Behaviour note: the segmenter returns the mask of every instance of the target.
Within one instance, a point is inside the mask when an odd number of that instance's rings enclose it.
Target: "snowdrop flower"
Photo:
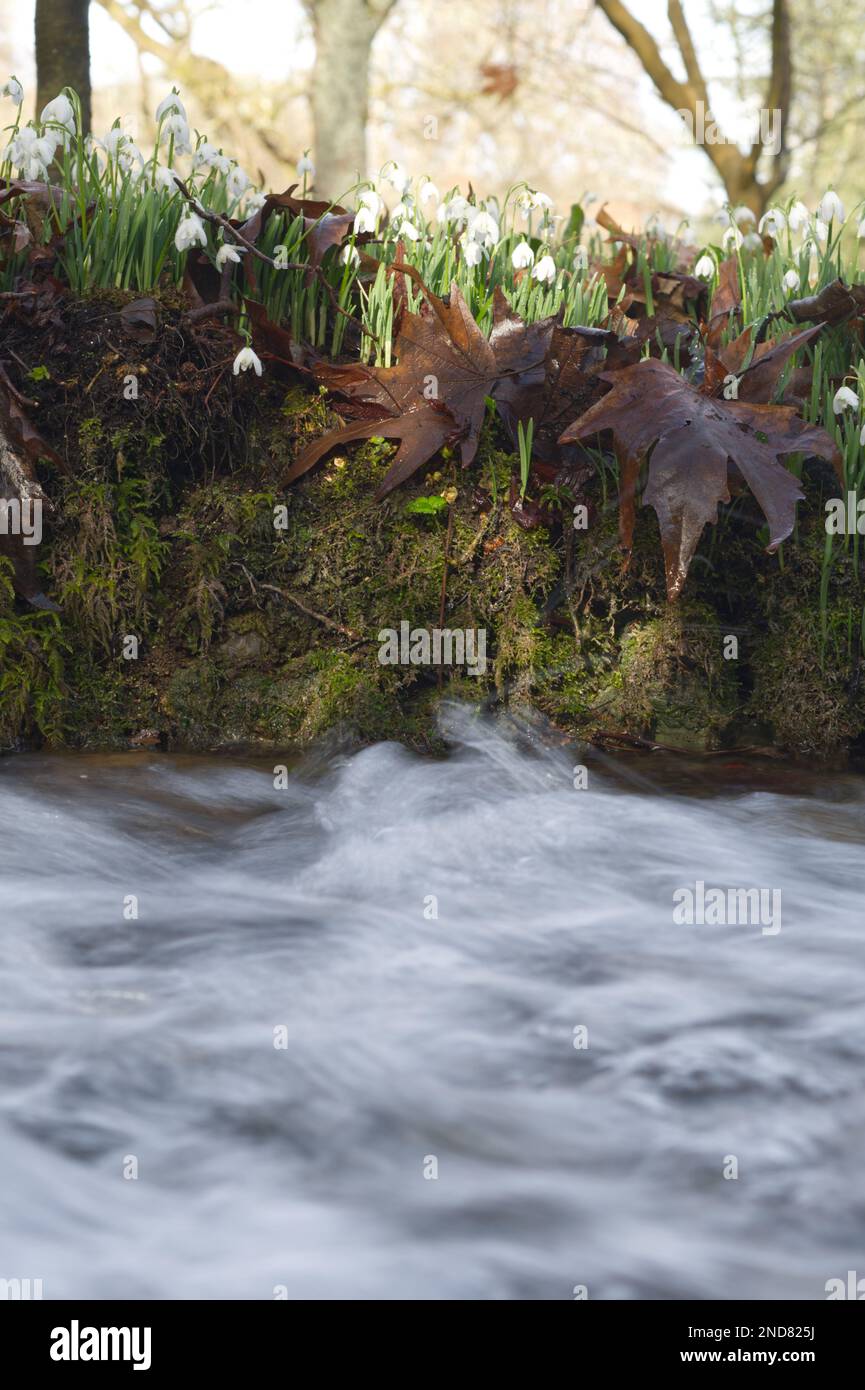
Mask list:
[[[416,226],[409,220],[403,220],[400,225],[399,230],[399,237],[407,239],[412,242],[417,242],[420,238],[420,233]]]
[[[859,407],[859,399],[857,393],[847,386],[842,386],[836,393],[833,402],[833,409],[835,414],[839,415],[843,413],[847,410],[857,411]]]
[[[200,217],[194,213],[190,213],[181,220],[175,234],[175,246],[178,251],[185,251],[196,245],[206,246],[207,239],[204,225]]]
[[[401,201],[393,208],[390,214],[390,221],[392,226],[397,227],[402,220],[406,219],[409,215],[409,211],[405,203]]]
[[[514,249],[511,256],[512,265],[516,269],[525,269],[532,265],[534,261],[534,253],[530,245],[523,240]]]
[[[24,170],[29,179],[34,180],[46,177],[48,168],[54,157],[59,140],[56,134],[50,131],[41,136],[33,126],[27,126],[20,129],[7,147],[3,155],[3,160],[10,160],[14,166]]]
[[[152,161],[150,166],[153,185],[157,190],[172,192],[176,192],[175,171],[167,166],[156,163],[154,168]]]
[[[547,210],[551,209],[553,205],[552,200],[549,196],[536,190],[524,189],[517,198],[517,203],[526,218],[532,213],[540,209]]]
[[[737,227],[731,226],[726,229],[723,235],[722,240],[725,248],[729,250],[731,246],[737,248],[742,246],[744,240],[741,233]]]
[[[192,170],[196,171],[201,168],[214,168],[223,175],[228,175],[231,168],[231,160],[213,145],[205,140],[197,147],[192,156]]]
[[[266,201],[266,194],[262,192],[253,192],[248,195],[245,201],[244,208],[246,216],[250,217],[263,208]]]
[[[248,344],[239,351],[234,360],[233,367],[233,374],[237,375],[241,372],[247,372],[251,367],[259,378],[262,374],[262,363],[257,355]]]
[[[859,440],[860,446],[865,447],[865,424],[863,424],[860,434]]]
[[[472,208],[468,200],[461,195],[456,195],[441,205],[437,214],[437,221],[450,223],[466,220],[472,215]]]
[[[809,213],[807,208],[801,200],[795,200],[791,205],[788,214],[788,222],[791,230],[795,232],[805,226],[809,219]]]
[[[822,244],[826,244],[829,234],[829,225],[818,217],[815,220],[814,230],[817,240]]]
[[[764,214],[759,223],[758,229],[761,234],[766,233],[777,240],[783,232],[786,225],[786,219],[780,208],[771,208]]]
[[[369,207],[364,205],[357,211],[353,225],[355,234],[374,233],[376,229],[377,216]]]
[[[74,133],[75,125],[74,111],[71,103],[65,94],[61,93],[46,105],[41,114],[41,121],[43,125],[49,123],[63,126],[70,133]]]
[[[800,283],[800,279],[796,270],[791,268],[784,274],[782,282],[784,288],[791,291],[798,290]]]
[[[828,224],[834,221],[842,224],[845,219],[845,212],[843,204],[837,194],[830,189],[824,195],[818,207],[819,219]]]
[[[433,200],[438,202],[440,198],[439,190],[435,183],[428,178],[424,177],[421,181],[418,192],[418,196],[421,203],[425,203]]]
[[[308,175],[312,178],[315,173],[315,166],[309,155],[308,149],[298,162],[296,168],[298,176],[302,178]]]
[[[216,267],[220,270],[224,269],[227,262],[241,264],[241,257],[238,251],[234,246],[224,242],[217,250],[215,258]]]
[[[189,128],[184,116],[177,114],[167,116],[162,124],[160,132],[160,142],[165,144],[173,141],[174,151],[179,154],[192,154]]]
[[[352,243],[347,243],[342,249],[339,256],[340,263],[344,265],[355,266],[359,263],[360,257],[356,247]]]
[[[756,224],[756,216],[752,209],[744,205],[741,205],[733,209],[731,216],[736,225],[740,226],[744,224]]]
[[[382,167],[381,176],[402,196],[406,193],[411,183],[411,177],[397,161],[389,161]]]
[[[857,238],[861,239],[865,238],[865,218],[863,218],[858,225],[857,230]]]
[[[709,254],[704,254],[698,260],[694,268],[694,274],[700,278],[709,278],[713,276],[715,272],[715,264],[713,259]]]
[[[377,192],[373,189],[365,189],[359,195],[358,200],[361,205],[369,209],[376,218],[380,215],[383,208],[383,203],[381,198]]]
[[[236,200],[242,197],[251,184],[251,180],[247,173],[237,164],[231,170],[227,178],[227,190],[232,200]]]
[[[7,97],[16,105],[20,106],[23,102],[24,96],[24,92],[21,83],[14,77],[10,77],[0,88],[0,96]]]
[[[532,271],[532,277],[542,283],[551,283],[556,279],[557,269],[553,257],[546,253],[535,265]]]
[[[188,117],[185,108],[176,89],[172,90],[156,107],[155,118],[158,125],[167,114],[178,114],[186,123]]]
[[[467,230],[470,238],[491,249],[495,246],[499,238],[499,226],[494,217],[488,211],[480,211],[470,218]]]
[[[747,251],[752,252],[756,252],[763,249],[763,243],[761,238],[757,232],[750,232],[744,238],[742,242],[742,248]]]
[[[462,248],[463,260],[468,267],[475,267],[483,260],[483,252],[482,245],[477,241],[469,239],[465,234],[460,240],[460,244]]]

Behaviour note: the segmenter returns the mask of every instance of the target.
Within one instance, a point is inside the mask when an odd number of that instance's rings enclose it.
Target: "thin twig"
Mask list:
[[[289,591],[274,585],[261,583],[259,587],[276,593],[288,600],[307,615],[356,642],[371,640],[362,638],[358,633],[310,607],[295,595]]]

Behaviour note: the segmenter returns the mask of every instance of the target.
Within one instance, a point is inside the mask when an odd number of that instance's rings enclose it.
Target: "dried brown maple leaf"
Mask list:
[[[751,490],[768,520],[770,554],[791,533],[795,520],[795,504],[804,496],[796,479],[779,460],[798,451],[828,459],[840,471],[840,460],[836,446],[825,431],[802,420],[791,407],[709,399],[694,388],[670,365],[648,359],[616,373],[601,374],[613,389],[564,432],[562,442],[579,442],[605,431],[612,433],[620,470],[620,540],[626,552],[631,549],[635,517],[635,496],[641,468],[648,458],[648,476],[641,503],[652,506],[658,516],[665,561],[668,599],[675,599],[680,592],[705,524],[717,521],[718,503],[729,501],[731,468],[736,468]]]
[[[499,374],[495,353],[472,316],[455,282],[448,303],[429,292],[418,314],[405,314],[394,349],[398,365],[387,369],[359,364],[329,368],[324,363],[317,371],[318,378],[367,411],[377,411],[377,418],[361,420],[328,434],[308,446],[296,460],[285,479],[288,484],[307,472],[332,448],[355,439],[379,435],[400,440],[400,447],[375,497],[382,498],[410,476],[445,444],[459,442],[464,467],[474,460],[485,409],[485,400]]]
[[[707,343],[705,351],[705,373],[703,387],[704,392],[711,395],[720,395],[729,375],[737,376],[736,399],[769,404],[777,390],[783,370],[791,357],[822,331],[822,324],[798,331],[791,330],[773,339],[757,343],[748,362],[748,356],[752,340],[752,328],[748,328],[728,345],[714,350]]]

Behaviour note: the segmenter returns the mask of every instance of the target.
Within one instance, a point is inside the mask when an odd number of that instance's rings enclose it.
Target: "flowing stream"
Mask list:
[[[578,753],[526,727],[452,710],[450,755],[426,760],[388,743],[352,753],[336,744],[291,764],[285,787],[274,787],[274,758],[28,755],[0,760],[0,1278],[42,1279],[43,1297],[569,1299],[584,1285],[589,1298],[825,1298],[826,1281],[865,1271],[864,780],[852,773],[816,773],[782,763],[586,754],[587,787],[573,785]],[[673,894],[697,885],[777,890],[774,922],[676,922]]]

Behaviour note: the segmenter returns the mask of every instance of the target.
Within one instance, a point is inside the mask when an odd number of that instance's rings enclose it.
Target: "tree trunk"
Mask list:
[[[89,0],[36,0],[35,19],[35,44],[37,75],[37,117],[48,102],[58,95],[64,86],[72,87],[77,93],[81,102],[84,133],[90,130],[91,107],[89,44]]]
[[[369,68],[372,41],[395,0],[304,0],[314,26],[316,55],[311,94],[314,135],[315,188],[319,196],[337,199],[367,174],[366,129],[368,114]]]

